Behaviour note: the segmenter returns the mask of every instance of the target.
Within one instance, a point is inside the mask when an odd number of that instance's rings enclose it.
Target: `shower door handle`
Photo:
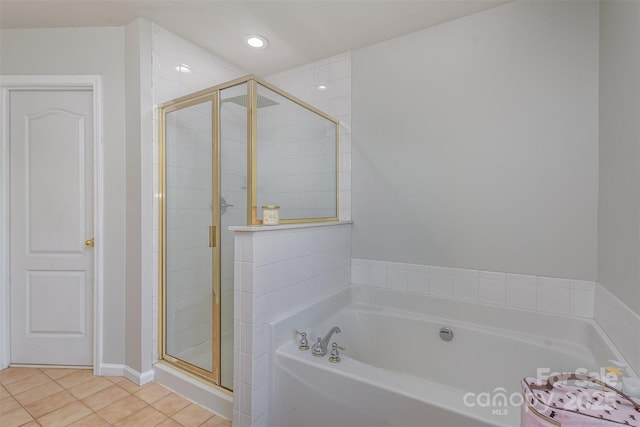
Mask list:
[[[209,247],[216,247],[216,226],[209,226]]]
[[[221,210],[220,214],[223,215],[224,215],[229,207],[234,207],[234,205],[232,204],[228,204],[225,198],[221,196],[220,201],[220,210]]]

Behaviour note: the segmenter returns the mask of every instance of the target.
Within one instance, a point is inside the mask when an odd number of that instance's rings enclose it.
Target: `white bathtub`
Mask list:
[[[594,373],[610,359],[623,359],[601,330],[592,320],[448,300],[374,288],[352,286],[327,300],[273,325],[273,390],[269,423],[274,427],[316,427],[435,426],[519,426],[520,380],[525,376],[536,376],[540,369],[556,372],[573,372],[580,367]],[[292,330],[299,329],[308,331],[311,345],[316,336],[324,335],[333,326],[339,326],[342,331],[331,339],[346,347],[340,364],[329,363],[327,357],[317,358],[298,349]],[[453,341],[443,342],[438,333],[442,326],[450,327],[454,333]]]

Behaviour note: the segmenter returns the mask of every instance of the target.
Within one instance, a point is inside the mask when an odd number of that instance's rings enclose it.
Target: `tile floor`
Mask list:
[[[138,386],[123,377],[103,377],[93,376],[91,370],[11,367],[0,371],[0,427],[35,426],[51,427],[56,426],[84,426],[89,427],[114,426],[133,426],[137,427],[156,426],[169,427],[192,426],[231,427],[231,422],[215,415],[206,409],[154,382]]]

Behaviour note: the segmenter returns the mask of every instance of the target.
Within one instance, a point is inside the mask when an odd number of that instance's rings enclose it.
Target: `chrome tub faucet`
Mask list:
[[[313,344],[312,349],[312,354],[317,357],[322,357],[326,355],[329,342],[331,338],[334,333],[340,333],[341,331],[339,327],[335,326],[322,338],[318,337],[317,342]]]

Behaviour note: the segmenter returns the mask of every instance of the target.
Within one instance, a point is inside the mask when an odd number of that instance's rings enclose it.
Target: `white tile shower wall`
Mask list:
[[[152,27],[153,47],[153,86],[154,102],[159,103],[174,99],[184,95],[232,80],[246,74],[246,72],[219,58],[207,51],[185,40],[153,23]]]
[[[598,284],[596,287],[595,296],[596,300],[595,307],[595,320],[603,329],[611,339],[623,355],[630,366],[636,373],[640,374],[640,316],[631,309],[602,285]]]
[[[260,187],[258,198],[258,206],[267,205],[279,205],[281,218],[318,218],[335,216],[336,192],[336,128],[333,123],[262,86],[258,86],[258,94],[279,103],[278,108],[259,108],[257,122],[258,129],[257,136],[258,151],[257,162],[258,180]]]
[[[210,119],[212,111],[210,103],[191,106],[187,115],[180,110],[169,116],[166,123],[167,144],[166,187],[173,197],[167,199],[167,241],[172,242],[172,246],[167,248],[167,350],[173,355],[181,357],[182,353],[211,339],[212,333],[211,316],[207,314],[212,312],[211,297],[211,250],[207,237],[212,215],[211,188],[212,165],[208,160],[212,156]]]
[[[166,101],[237,78],[248,73],[220,59],[208,52],[155,24],[152,24],[152,80],[153,102],[154,106]],[[158,196],[160,192],[159,183],[159,162],[158,157],[159,149],[157,111],[154,107],[153,134],[153,180],[155,203],[153,223],[154,233],[154,283],[158,283],[159,272],[158,253],[158,239],[159,225]],[[158,360],[158,321],[158,286],[153,286],[153,311],[154,321],[153,344],[154,360]]]
[[[436,297],[512,307],[537,311],[591,318],[594,318],[594,295],[596,284],[592,282],[522,275],[466,269],[387,262],[352,258],[351,263],[351,283],[431,295]]]
[[[246,111],[243,107],[233,104],[223,103],[221,109],[221,139],[220,154],[221,158],[220,175],[221,196],[227,205],[221,216],[221,228],[220,232],[221,246],[221,297],[223,305],[233,301],[234,253],[234,233],[228,230],[229,226],[241,224],[246,224],[246,167],[247,163],[246,122]],[[233,316],[228,315],[223,307],[221,325],[223,337],[233,333]],[[232,344],[229,348],[229,356],[232,356]],[[225,91],[222,91],[222,97],[225,98]]]
[[[235,320],[234,361],[236,368],[234,374],[234,427],[266,426],[268,421],[268,398],[270,371],[267,336],[268,323],[287,316],[333,293],[349,284],[351,240],[351,227],[349,223],[325,224],[315,224],[304,226],[277,228],[260,227],[251,232],[246,226],[235,232]]]
[[[234,318],[233,314],[234,304],[234,277],[235,273],[234,256],[234,233],[228,229],[231,225],[246,224],[246,209],[247,193],[246,170],[247,161],[246,124],[246,108],[231,102],[222,101],[220,112],[220,144],[220,156],[221,196],[228,205],[225,211],[221,215],[221,228],[220,232],[221,246],[221,262],[220,266],[221,282],[221,332],[222,336],[221,357],[221,383],[226,386],[232,386],[233,380],[234,334]],[[220,92],[222,100],[235,95],[240,88],[228,88]]]
[[[351,220],[351,53],[348,52],[266,77],[265,80],[288,92],[315,107],[331,115],[340,121],[339,183],[339,219],[345,221]],[[324,85],[325,89],[319,90],[320,84]]]

